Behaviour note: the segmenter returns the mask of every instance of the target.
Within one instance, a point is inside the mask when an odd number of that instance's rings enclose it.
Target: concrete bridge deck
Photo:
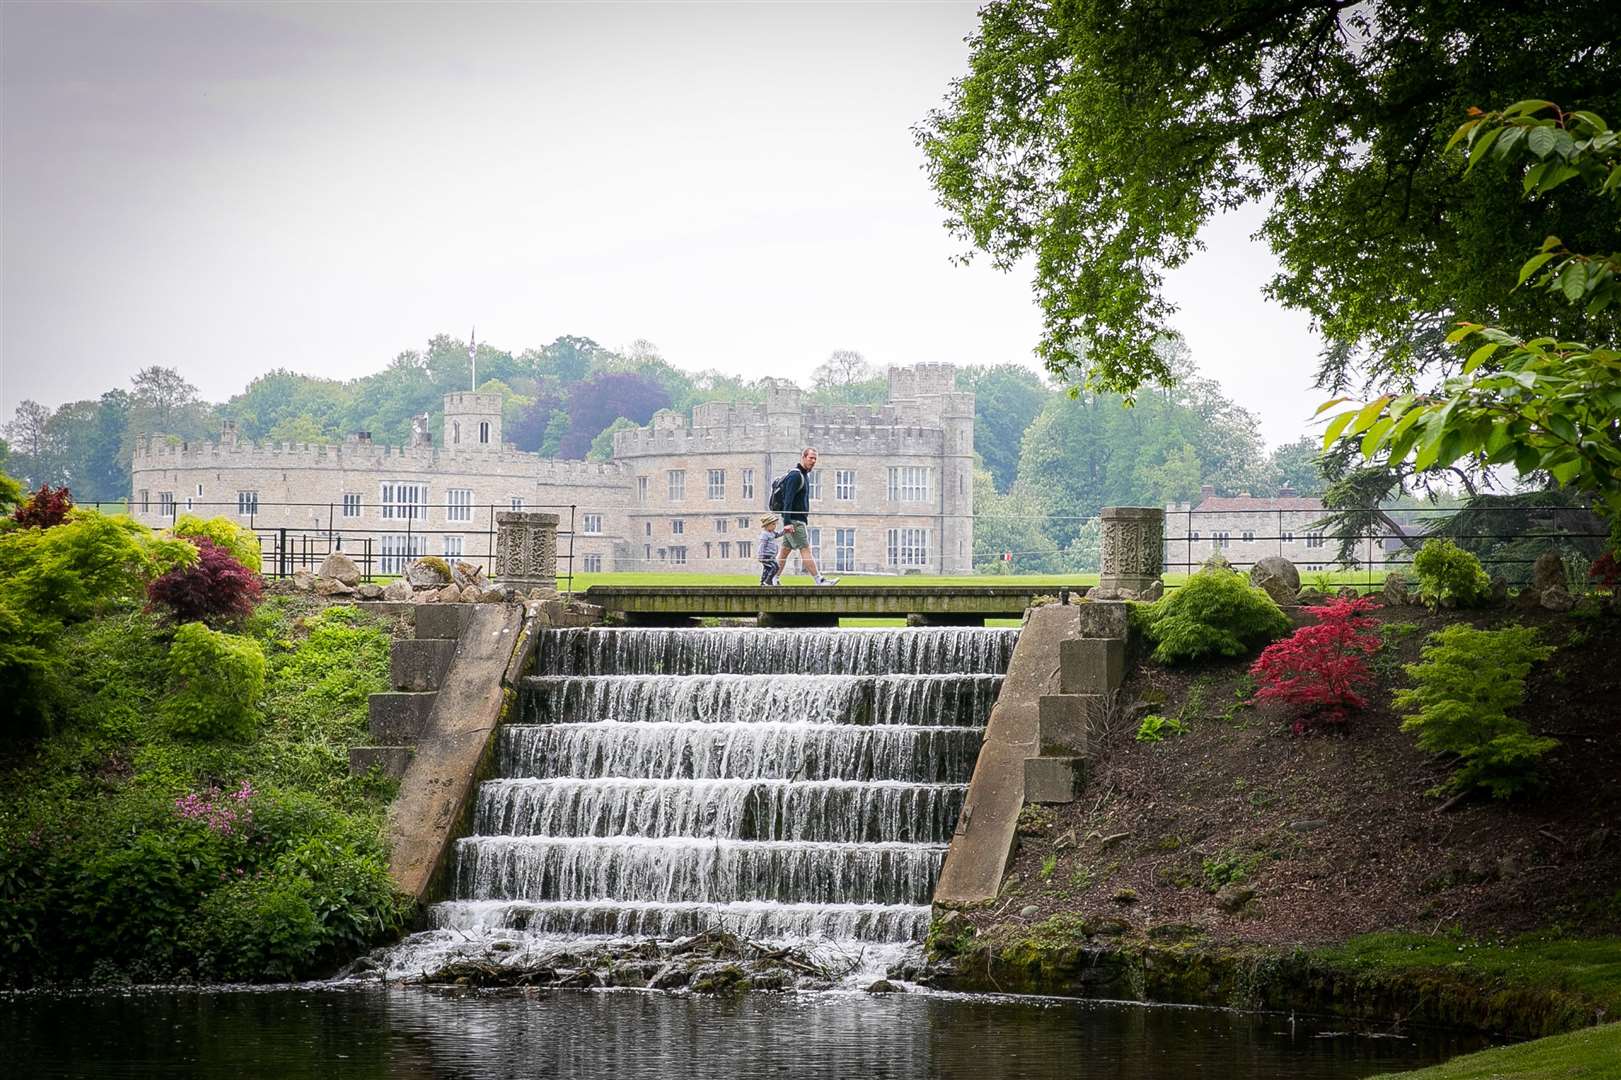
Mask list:
[[[751,586],[592,586],[585,591],[585,599],[633,623],[650,624],[675,622],[696,617],[761,618],[765,624],[829,623],[842,617],[916,617],[916,621],[949,624],[972,624],[988,618],[1019,618],[1037,596],[1059,594],[1063,585],[966,585],[842,584],[830,587],[792,586],[769,588]],[[1077,585],[1067,589],[1073,596],[1084,593],[1087,586]]]

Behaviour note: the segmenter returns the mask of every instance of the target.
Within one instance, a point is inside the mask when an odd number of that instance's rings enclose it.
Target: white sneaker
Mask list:
[[[816,578],[815,584],[821,586],[832,586],[837,584],[840,578],[824,577]]]

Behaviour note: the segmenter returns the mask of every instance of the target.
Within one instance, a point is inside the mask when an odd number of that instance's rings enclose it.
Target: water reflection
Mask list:
[[[731,1001],[633,992],[542,991],[531,995],[450,993],[411,988],[352,990],[312,988],[217,993],[152,991],[124,994],[0,999],[0,1036],[21,1076],[372,1078],[676,1078],[839,1077],[902,1078],[1185,1080],[1189,1076],[1337,1080],[1430,1063],[1480,1047],[1480,1039],[1430,1033],[1402,1039],[1326,1037],[1323,1028],[1299,1024],[1291,1036],[1287,1020],[1212,1011],[1108,1004],[909,995],[756,995]]]

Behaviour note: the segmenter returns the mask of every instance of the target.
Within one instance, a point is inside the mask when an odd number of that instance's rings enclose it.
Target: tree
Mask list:
[[[930,177],[956,233],[1005,269],[1030,257],[1045,324],[1038,352],[1055,374],[1126,394],[1171,373],[1152,343],[1167,332],[1172,308],[1161,291],[1164,270],[1181,265],[1197,247],[1197,232],[1213,215],[1250,202],[1269,206],[1262,234],[1281,262],[1268,294],[1311,315],[1332,346],[1320,376],[1328,386],[1342,380],[1361,346],[1377,379],[1406,382],[1433,356],[1434,327],[1458,310],[1513,328],[1548,327],[1561,339],[1579,339],[1615,325],[1615,315],[1557,307],[1546,294],[1510,291],[1512,270],[1503,257],[1554,233],[1578,250],[1613,250],[1616,215],[1574,198],[1553,198],[1534,212],[1442,151],[1453,118],[1467,105],[1546,91],[1603,113],[1621,106],[1621,4],[1592,0],[1503,10],[1474,3],[1415,3],[1393,0],[1214,0],[1125,5],[1107,0],[995,0],[981,8],[967,72],[916,131]]]
[[[11,467],[15,475],[27,485],[43,483],[48,474],[47,454],[50,441],[49,427],[51,411],[36,401],[25,399],[18,406],[13,418],[4,429],[13,457]]]
[[[188,410],[198,404],[197,388],[188,382],[175,369],[154,365],[143,369],[134,376],[133,381],[135,403],[145,412],[147,419],[154,424],[153,431],[168,433],[174,432]]]
[[[1544,473],[1561,486],[1595,499],[1611,523],[1613,541],[1621,545],[1621,354],[1610,339],[1593,345],[1546,335],[1529,338],[1475,322],[1463,322],[1447,340],[1469,350],[1457,376],[1447,379],[1438,394],[1389,393],[1334,416],[1324,434],[1325,447],[1342,438],[1395,472],[1409,461],[1417,473],[1457,467],[1460,461],[1479,468],[1509,464],[1524,477]],[[1496,113],[1477,113],[1454,134],[1452,144],[1461,144],[1471,168],[1493,157],[1524,169],[1520,186],[1536,207],[1551,205],[1552,192],[1584,191],[1614,216],[1621,194],[1621,137],[1592,111],[1563,111],[1548,101],[1528,100]],[[1610,249],[1587,254],[1551,234],[1519,269],[1517,288],[1554,297],[1596,319],[1621,303],[1621,236]],[[1324,404],[1320,412],[1346,401],[1342,398]]]
[[[1319,464],[1321,449],[1317,439],[1306,434],[1295,441],[1277,446],[1269,456],[1269,465],[1276,476],[1278,489],[1286,486],[1299,495],[1320,495],[1326,485]]]
[[[1005,493],[1011,489],[1017,472],[1021,441],[1025,432],[1051,394],[1034,372],[1015,364],[959,368],[956,379],[957,388],[975,393],[974,445],[994,480],[996,490]]]
[[[988,471],[976,468],[974,476],[975,500],[973,566],[978,573],[1019,573],[1054,572],[1061,569],[1061,554],[1051,535],[1040,501],[1018,486],[1008,494],[998,492]]]
[[[569,395],[566,408],[569,420],[567,432],[562,438],[557,452],[561,457],[579,459],[585,457],[597,435],[619,417],[626,417],[639,424],[646,424],[655,412],[670,405],[669,393],[655,381],[643,375],[631,373],[606,373],[592,376],[576,385]]]
[[[586,456],[587,460],[607,462],[613,459],[613,436],[619,431],[636,429],[641,426],[634,421],[622,416],[617,418],[594,438]]]

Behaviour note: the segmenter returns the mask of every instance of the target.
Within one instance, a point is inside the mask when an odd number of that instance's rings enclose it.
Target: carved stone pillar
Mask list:
[[[493,579],[496,584],[526,591],[538,587],[555,591],[557,579],[556,539],[559,515],[535,512],[501,512],[496,514],[497,535]]]
[[[1101,512],[1101,571],[1099,585],[1090,595],[1096,599],[1153,599],[1164,590],[1161,579],[1164,563],[1164,510],[1156,507],[1104,507]]]

